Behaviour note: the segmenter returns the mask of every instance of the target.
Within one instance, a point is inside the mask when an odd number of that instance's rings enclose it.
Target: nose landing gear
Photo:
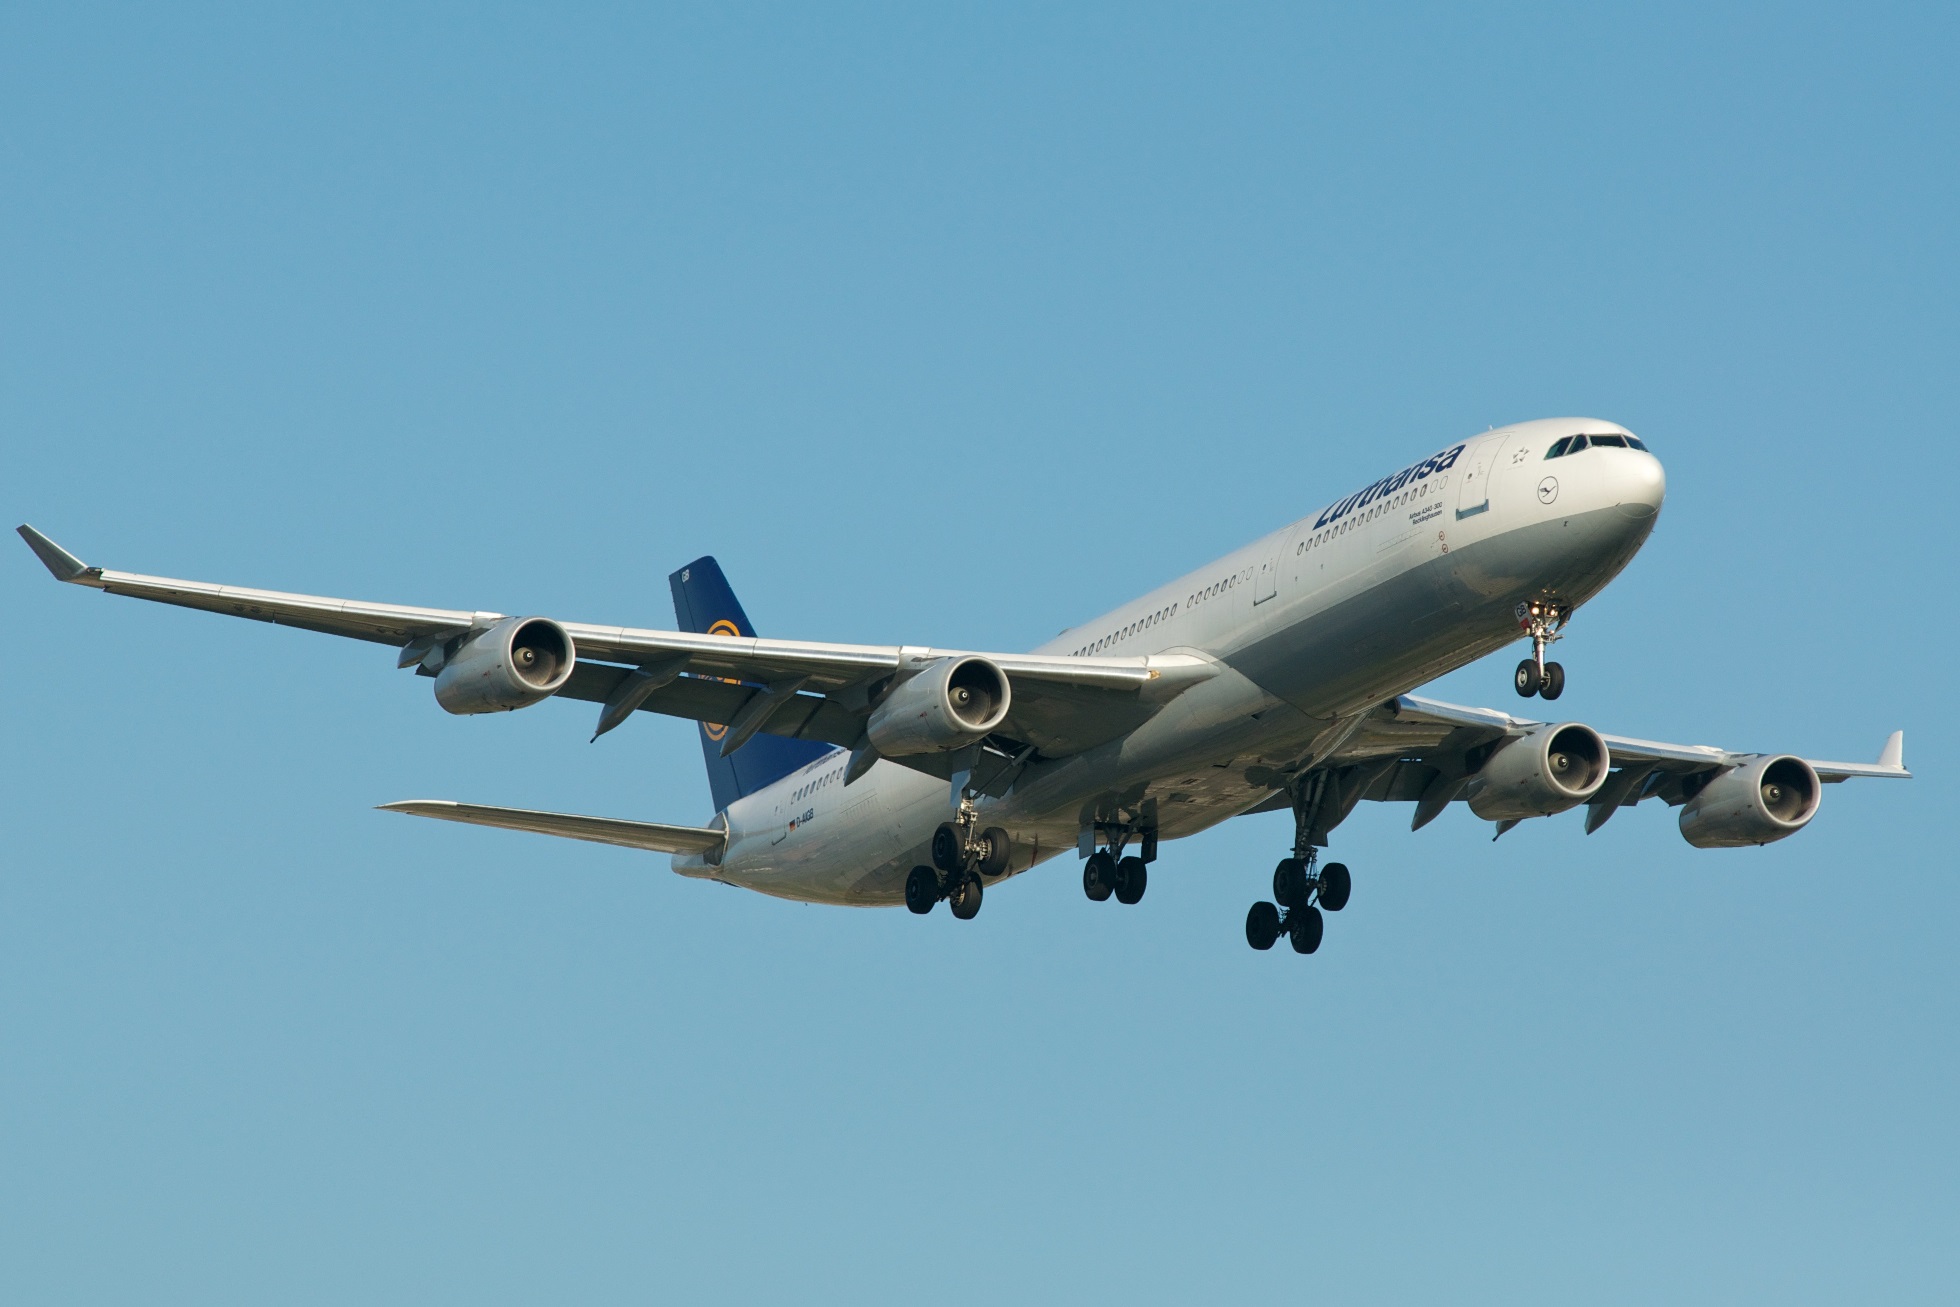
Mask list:
[[[1520,627],[1533,641],[1534,655],[1520,662],[1515,670],[1514,687],[1521,697],[1541,696],[1547,700],[1556,700],[1562,694],[1565,684],[1564,670],[1559,663],[1544,660],[1547,646],[1561,638],[1559,632],[1571,616],[1571,607],[1551,600],[1533,600],[1518,604],[1515,611]]]
[[[1312,954],[1321,945],[1325,926],[1324,912],[1339,912],[1349,903],[1353,881],[1346,865],[1336,862],[1317,868],[1318,848],[1314,842],[1314,824],[1327,788],[1325,773],[1314,773],[1296,785],[1292,795],[1296,827],[1294,855],[1279,862],[1272,877],[1273,902],[1257,901],[1248,911],[1245,929],[1248,944],[1255,950],[1270,950],[1283,934],[1297,954]]]

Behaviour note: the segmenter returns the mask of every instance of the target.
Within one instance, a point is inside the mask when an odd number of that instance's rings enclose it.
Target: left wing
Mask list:
[[[1460,706],[1406,694],[1368,711],[1327,757],[1310,761],[1295,773],[1324,772],[1327,801],[1315,829],[1322,837],[1362,800],[1416,802],[1411,828],[1421,828],[1459,798],[1495,746],[1549,724],[1491,709]],[[1654,798],[1676,807],[1688,801],[1709,779],[1770,755],[1700,745],[1680,745],[1602,733],[1613,769],[1586,805],[1586,832],[1595,831],[1620,809]],[[1894,731],[1872,764],[1804,759],[1822,783],[1838,783],[1851,778],[1911,778],[1903,763],[1903,731]],[[1290,806],[1291,798],[1284,790],[1254,812]],[[1272,783],[1284,785],[1288,778],[1275,772]],[[1517,822],[1500,822],[1500,835]]]
[[[695,720],[730,724],[726,753],[758,731],[862,748],[868,712],[883,686],[942,659],[967,653],[922,647],[817,643],[559,622],[576,647],[577,665],[557,696],[601,703],[600,735],[641,709]],[[1028,749],[1050,758],[1081,752],[1134,729],[1181,691],[1217,673],[1216,663],[1192,653],[1123,658],[989,653],[980,655],[1000,668],[1011,684],[1010,713],[988,744],[994,752],[1012,756]],[[505,620],[500,613],[405,606],[263,590],[135,574],[89,566],[28,525],[17,531],[58,580],[116,594],[400,647],[399,665],[432,674],[443,648]],[[946,753],[896,760],[939,775],[971,762]]]

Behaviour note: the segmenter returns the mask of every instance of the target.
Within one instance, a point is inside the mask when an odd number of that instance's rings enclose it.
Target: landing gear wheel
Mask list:
[[[1525,659],[1518,664],[1514,678],[1514,685],[1519,696],[1528,698],[1538,694],[1542,683],[1539,669],[1535,659]]]
[[[1280,931],[1280,916],[1278,907],[1273,903],[1261,901],[1252,905],[1246,918],[1246,935],[1248,944],[1254,949],[1261,951],[1270,950],[1277,941]]]
[[[1318,904],[1321,909],[1332,912],[1338,912],[1348,904],[1352,885],[1349,870],[1344,864],[1336,862],[1329,864],[1321,870],[1319,880]]]
[[[985,849],[977,868],[982,875],[989,877],[999,877],[1008,871],[1011,851],[1011,840],[1007,833],[1000,827],[989,827],[982,833],[981,841]]]
[[[963,871],[964,852],[962,839],[956,826],[950,822],[942,822],[936,830],[931,840],[931,855],[933,863],[940,871],[952,875],[957,875]]]
[[[1546,700],[1555,700],[1559,698],[1565,686],[1565,675],[1561,664],[1549,661],[1544,668],[1542,683],[1539,689],[1540,696]]]
[[[1083,873],[1083,888],[1087,897],[1094,902],[1107,901],[1114,888],[1116,873],[1115,861],[1107,852],[1097,852],[1085,861]]]
[[[911,912],[922,915],[931,912],[939,897],[939,878],[932,868],[916,865],[908,875],[905,885],[905,903]]]
[[[982,904],[983,888],[979,878],[970,876],[963,880],[949,897],[950,908],[954,917],[961,920],[970,920],[977,916]]]
[[[1140,857],[1124,857],[1117,865],[1115,877],[1115,895],[1119,902],[1128,905],[1135,905],[1144,895],[1147,884],[1147,866]]]
[[[1273,896],[1280,906],[1290,908],[1305,905],[1308,893],[1306,866],[1302,859],[1288,858],[1280,861],[1276,867],[1273,878]]]
[[[1320,945],[1324,932],[1324,919],[1318,910],[1310,906],[1292,911],[1288,919],[1288,931],[1291,944],[1295,952],[1301,954],[1312,954]]]

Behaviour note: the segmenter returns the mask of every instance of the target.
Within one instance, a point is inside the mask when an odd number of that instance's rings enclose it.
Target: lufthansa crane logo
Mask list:
[[[1559,487],[1557,479],[1551,476],[1547,476],[1541,480],[1537,488],[1537,496],[1542,504],[1551,505],[1557,498]]]
[[[712,624],[706,634],[725,637],[740,637],[739,629],[728,619],[719,619]],[[720,723],[702,722],[702,730],[709,740],[719,742],[725,737],[728,725]],[[728,678],[718,678],[729,684],[739,684],[739,681]]]

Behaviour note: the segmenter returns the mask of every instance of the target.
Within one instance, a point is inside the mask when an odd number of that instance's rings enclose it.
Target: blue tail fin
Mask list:
[[[701,723],[699,727],[713,802],[717,811],[725,810],[731,803],[768,785],[832,750],[830,744],[759,733],[726,758],[719,753],[726,730],[724,725]],[[751,637],[756,633],[714,557],[704,556],[669,575],[678,628],[689,632]]]

